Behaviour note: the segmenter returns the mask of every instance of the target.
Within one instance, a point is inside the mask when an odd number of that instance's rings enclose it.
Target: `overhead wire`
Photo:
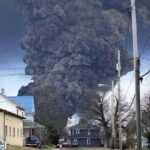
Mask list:
[[[149,35],[143,46],[143,49],[142,47],[141,51],[139,55],[139,59],[140,58],[147,46],[150,41],[150,35]]]
[[[26,68],[24,67],[4,67],[6,68],[3,67],[1,68],[0,69],[1,70],[7,70],[5,71],[10,70],[21,70]]]
[[[130,110],[134,102],[135,98],[135,93],[132,99],[131,103],[129,107],[126,111],[127,112]]]
[[[130,88],[132,84],[134,77],[134,73],[133,76],[130,82],[126,92],[124,97],[123,100],[125,100],[129,91]]]
[[[127,30],[125,42],[125,52],[127,52],[128,42],[129,33],[130,27],[130,16],[129,14],[128,19]]]
[[[31,75],[27,75],[23,73],[14,73],[10,74],[0,74],[0,77],[13,76],[29,76]]]
[[[142,78],[149,74],[150,72],[150,70],[149,70],[139,78]]]
[[[128,45],[128,41],[130,28],[130,18],[131,16],[129,14],[128,18],[127,31],[125,43],[125,52],[127,52]],[[123,100],[125,100],[127,96],[128,93],[133,81],[134,77],[134,74],[130,82],[124,97]]]

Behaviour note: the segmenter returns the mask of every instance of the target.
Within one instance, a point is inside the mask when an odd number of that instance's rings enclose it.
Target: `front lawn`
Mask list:
[[[95,148],[90,147],[92,148],[88,147],[83,147],[85,148],[72,148],[68,150],[111,150],[107,148],[98,148],[100,147],[97,148],[93,147]],[[66,150],[66,149],[65,148],[65,150]]]
[[[8,145],[7,148],[7,150],[38,150],[35,148],[28,147],[24,147],[14,146]]]

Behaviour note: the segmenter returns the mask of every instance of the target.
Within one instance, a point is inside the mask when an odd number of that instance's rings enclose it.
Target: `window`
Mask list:
[[[13,137],[15,137],[15,128],[13,128]]]
[[[17,128],[17,137],[19,137],[19,128]]]
[[[88,135],[91,135],[90,129],[88,129]]]
[[[11,136],[11,127],[9,127],[9,136]]]
[[[76,129],[76,134],[80,134],[80,130],[78,129]]]
[[[71,140],[69,139],[67,139],[67,143],[70,144],[71,144]]]
[[[76,133],[76,129],[73,129],[72,131],[72,135],[75,135]]]
[[[78,143],[77,139],[73,139],[73,143]]]
[[[87,145],[90,145],[91,143],[91,139],[87,139]]]
[[[8,136],[7,126],[5,126],[5,136]]]
[[[20,137],[22,137],[23,133],[22,134],[22,129],[20,129]]]

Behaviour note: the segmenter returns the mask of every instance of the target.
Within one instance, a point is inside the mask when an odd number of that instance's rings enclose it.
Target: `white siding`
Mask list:
[[[24,118],[25,114],[24,111],[18,108],[17,109],[17,104],[14,103],[8,99],[6,99],[8,98],[0,94],[0,109],[2,109],[12,113],[16,114],[20,116],[23,116]]]
[[[34,117],[33,113],[27,113],[25,114],[26,120],[30,120],[34,122]]]

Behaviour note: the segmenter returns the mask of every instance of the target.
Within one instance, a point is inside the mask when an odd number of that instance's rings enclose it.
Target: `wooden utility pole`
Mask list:
[[[141,140],[141,121],[140,104],[140,64],[138,48],[137,32],[137,28],[136,11],[136,0],[131,0],[132,17],[132,29],[133,39],[133,43],[134,59],[134,64],[135,80],[135,92],[136,108],[136,123],[137,139],[137,150],[141,150],[142,149]]]
[[[121,92],[120,87],[120,83],[121,69],[121,63],[120,54],[120,50],[118,50],[118,61],[117,65],[118,77],[118,113],[119,117],[118,115],[119,123],[119,149],[122,150],[122,135],[121,120],[121,93],[120,95]]]
[[[114,149],[116,148],[116,135],[115,124],[114,120],[115,121],[114,117],[115,118],[114,114],[115,116],[114,109],[114,81],[112,81],[112,92],[111,105],[111,113],[112,117],[111,115],[112,119],[112,144],[114,145],[111,145],[115,148]]]

